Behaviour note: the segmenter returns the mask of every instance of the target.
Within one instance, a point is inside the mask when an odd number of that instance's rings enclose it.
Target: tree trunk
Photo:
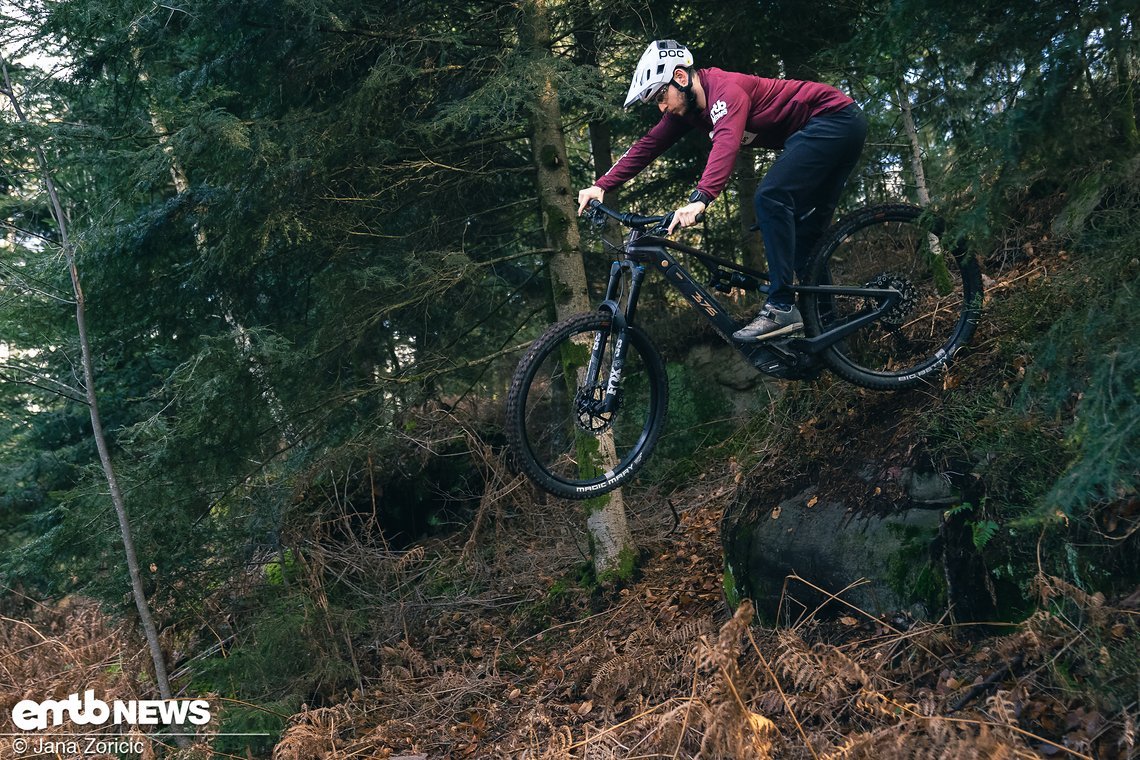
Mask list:
[[[760,234],[754,228],[757,224],[754,199],[759,183],[759,173],[756,166],[756,157],[752,151],[742,150],[738,155],[735,172],[738,195],[740,200],[739,223],[741,238],[740,248],[743,252],[743,265],[758,270],[766,270],[766,258]]]
[[[292,445],[299,442],[299,436],[290,423],[283,404],[270,382],[265,368],[257,357],[253,355],[253,345],[249,330],[235,318],[230,298],[222,292],[220,298],[223,319],[233,332],[235,344],[240,355],[245,358],[248,370],[258,388],[271,416],[286,443]],[[148,110],[153,130],[164,153],[170,161],[170,172],[175,192],[181,195],[189,191],[190,187],[186,173],[175,153],[165,126],[151,104]],[[199,222],[195,220],[192,230],[196,250],[200,256],[205,256],[208,242],[207,234]],[[133,49],[133,56],[140,69],[139,79],[145,86],[148,78],[141,64],[138,49]]]
[[[1129,37],[1126,31],[1126,21],[1118,16],[1114,16],[1113,20],[1108,24],[1109,52],[1115,75],[1118,97],[1114,112],[1123,139],[1126,155],[1134,155],[1140,146],[1140,131],[1137,126],[1135,104],[1136,79],[1132,73],[1127,44]]]
[[[600,57],[598,47],[596,30],[602,22],[595,19],[588,4],[578,7],[575,17],[576,61],[579,65],[592,67],[600,70]],[[588,124],[589,141],[595,180],[607,173],[613,164],[612,132],[608,123],[604,119],[592,118]],[[611,246],[620,246],[623,232],[617,226],[611,224],[602,229],[601,235]],[[618,203],[619,189],[605,191],[604,204],[613,207]]]
[[[926,181],[922,160],[922,150],[913,116],[909,93],[904,80],[900,86],[898,95],[903,118],[903,123],[911,149],[911,163],[916,185],[916,192],[919,204],[925,207],[929,206],[931,198]]]
[[[927,208],[931,202],[931,198],[927,184],[922,159],[922,148],[913,116],[909,93],[904,79],[900,84],[899,93],[899,99],[903,117],[903,123],[911,149],[911,158],[912,170],[915,176],[916,194],[920,205]],[[944,268],[945,264],[942,258],[941,242],[935,234],[928,234],[928,241],[934,259],[934,266]]]
[[[530,126],[530,139],[537,176],[539,202],[547,245],[553,252],[547,256],[555,311],[559,319],[590,309],[585,272],[580,253],[580,241],[574,211],[557,87],[548,64],[551,57],[548,0],[528,0],[522,4],[519,26],[520,43],[546,71],[535,97]],[[632,571],[633,541],[620,488],[609,494],[586,502],[589,513],[587,524],[591,538],[594,566],[598,578],[603,580],[627,575]],[[613,444],[609,436],[601,436],[601,451],[612,456]]]
[[[37,145],[35,152],[58,228],[61,249],[67,263],[75,300],[75,317],[81,352],[81,362],[87,401],[95,444],[117,517],[130,579],[132,594],[155,669],[155,676],[161,697],[167,701],[173,696],[156,626],[146,598],[124,498],[116,476],[100,415],[95,383],[93,359],[86,323],[85,301],[73,248],[69,240],[67,223],[45,154]],[[6,95],[10,100],[18,120],[23,124],[29,123],[13,88],[6,61],[0,57]],[[177,736],[178,743],[183,746],[189,744],[185,736]]]

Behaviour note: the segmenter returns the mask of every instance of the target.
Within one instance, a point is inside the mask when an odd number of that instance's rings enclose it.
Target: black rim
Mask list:
[[[903,294],[898,304],[880,320],[838,343],[828,353],[833,367],[847,378],[858,382],[865,377],[880,384],[917,382],[941,368],[969,338],[980,311],[980,291],[974,284],[980,279],[974,262],[959,246],[952,250],[932,231],[940,228],[935,221],[927,225],[920,209],[903,207],[868,213],[848,225],[840,224],[834,237],[823,250],[826,260],[817,263],[816,273],[822,284],[895,288]],[[817,331],[878,306],[863,299],[828,294],[809,299],[812,320]]]
[[[663,403],[654,358],[646,340],[628,329],[629,348],[622,376],[618,407],[612,414],[595,414],[595,418],[606,421],[593,434],[582,424],[583,406],[595,402],[608,382],[613,336],[607,336],[600,376],[579,387],[593,340],[598,331],[609,332],[610,322],[600,317],[558,330],[558,335],[537,349],[529,363],[517,402],[517,424],[525,457],[541,480],[570,492],[563,495],[587,496],[612,490],[633,475],[650,449]],[[606,435],[612,440],[613,448],[607,457]]]

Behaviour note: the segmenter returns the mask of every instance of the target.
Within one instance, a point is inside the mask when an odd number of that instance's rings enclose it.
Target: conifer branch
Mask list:
[[[0,372],[17,373],[25,378],[8,374],[0,374],[0,378],[10,382],[32,386],[53,394],[84,405],[88,404],[83,392],[79,389],[40,374],[26,367],[8,363],[0,363]]]

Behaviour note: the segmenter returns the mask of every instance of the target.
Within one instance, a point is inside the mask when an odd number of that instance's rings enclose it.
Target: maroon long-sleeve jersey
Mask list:
[[[692,129],[701,127],[711,130],[712,147],[697,188],[715,199],[724,188],[740,147],[782,148],[786,139],[805,125],[814,116],[839,111],[855,101],[832,86],[815,82],[773,79],[709,68],[697,70],[708,103],[705,110],[680,116],[665,112],[660,121],[631,147],[595,184],[606,191],[619,186],[637,174]]]

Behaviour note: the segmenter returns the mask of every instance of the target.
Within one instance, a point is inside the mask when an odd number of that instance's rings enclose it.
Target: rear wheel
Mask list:
[[[822,356],[830,368],[846,380],[874,390],[896,390],[933,382],[955,354],[971,339],[981,312],[982,284],[978,262],[959,244],[943,239],[943,222],[917,206],[897,204],[865,208],[840,220],[827,232],[817,252],[809,278],[812,284],[895,289],[902,295],[896,305],[878,319],[827,349]],[[880,307],[881,301],[864,297],[832,294],[806,294],[802,300],[806,328],[812,336]]]
[[[644,331],[629,325],[624,332],[627,349],[614,406],[606,408],[603,401],[611,379],[611,362],[618,339],[611,314],[600,312],[575,315],[551,327],[532,345],[517,367],[507,398],[507,432],[512,451],[524,471],[538,486],[558,496],[577,500],[609,492],[629,480],[643,464],[659,438],[664,423],[667,400],[667,377],[661,357]],[[596,377],[586,377],[591,351],[597,340],[602,348],[602,360]]]

